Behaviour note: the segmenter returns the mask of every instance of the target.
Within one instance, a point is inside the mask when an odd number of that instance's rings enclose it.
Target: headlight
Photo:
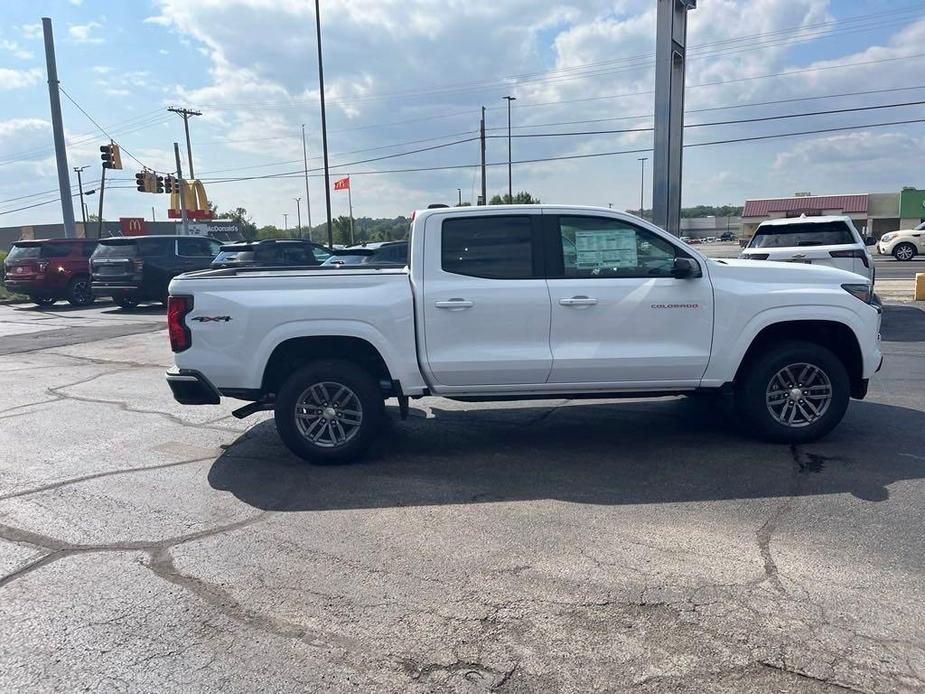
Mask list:
[[[841,284],[843,289],[857,298],[867,303],[871,303],[873,295],[871,284]]]
[[[898,235],[892,231],[891,233],[887,233],[882,236],[881,239],[884,242],[888,242],[890,241]]]

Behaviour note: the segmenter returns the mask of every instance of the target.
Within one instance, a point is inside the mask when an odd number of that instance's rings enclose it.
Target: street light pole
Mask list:
[[[301,212],[300,207],[301,197],[294,198],[296,203],[297,215],[297,224],[298,234],[299,238],[302,238],[301,219]]]
[[[288,233],[288,215],[287,213],[283,213],[284,221],[284,231]]]
[[[636,159],[641,162],[641,171],[640,194],[640,210],[639,215],[641,219],[643,217],[644,209],[644,191],[645,169],[645,163],[648,159],[648,157],[643,157]]]
[[[84,203],[84,194],[82,186],[81,172],[88,167],[87,165],[79,167],[73,167],[73,170],[77,173],[82,219],[84,226],[84,234],[86,237],[86,229],[87,221],[86,209]]]
[[[461,206],[462,204],[461,192],[461,188],[457,188],[458,194],[458,206]]]
[[[302,137],[304,177],[306,198],[307,220],[309,231],[309,239],[311,240],[312,225],[311,218],[311,212],[309,186],[307,163],[307,151],[305,135],[305,126],[303,123],[301,127]]]
[[[509,190],[509,204],[513,204],[512,181],[512,147],[511,124],[511,102],[517,99],[516,97],[510,96],[505,96],[504,99],[507,100],[508,122],[508,168]]]

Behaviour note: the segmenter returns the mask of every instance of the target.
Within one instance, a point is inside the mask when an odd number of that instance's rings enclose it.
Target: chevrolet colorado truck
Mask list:
[[[841,421],[851,397],[862,398],[881,363],[879,328],[882,313],[867,279],[836,268],[775,262],[707,258],[668,233],[632,215],[601,208],[547,205],[509,205],[418,210],[411,224],[408,266],[350,266],[222,269],[188,273],[170,281],[168,329],[177,368],[165,374],[176,400],[184,404],[217,404],[223,396],[251,402],[236,411],[237,417],[272,408],[280,437],[296,455],[320,463],[355,459],[372,442],[385,417],[384,400],[396,397],[403,417],[410,399],[430,395],[473,401],[660,396],[720,391],[733,394],[735,411],[748,431],[765,440],[808,443],[830,432]]]

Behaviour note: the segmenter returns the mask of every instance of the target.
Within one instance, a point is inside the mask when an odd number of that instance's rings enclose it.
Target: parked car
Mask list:
[[[728,242],[735,241],[736,237],[734,233],[730,231],[722,233],[719,240],[723,242]]]
[[[174,277],[183,273],[209,268],[220,249],[220,244],[212,239],[200,236],[145,236],[102,239],[91,257],[92,289],[94,296],[111,296],[120,307],[129,308],[146,301],[158,301],[166,303],[169,283]]]
[[[885,255],[892,255],[896,259],[902,261],[912,260],[916,255],[925,254],[925,221],[912,229],[900,230],[884,234],[877,245],[878,254]]]
[[[4,263],[5,285],[8,290],[29,296],[30,300],[41,306],[50,305],[60,299],[65,299],[73,306],[83,306],[91,304],[94,299],[91,289],[89,259],[97,244],[95,239],[50,239],[18,241],[14,243]]]
[[[310,241],[298,239],[268,239],[255,242],[240,242],[222,245],[210,267],[217,268],[268,266],[308,266],[319,265],[333,255],[328,249]]]
[[[403,266],[407,264],[408,246],[408,241],[388,241],[351,245],[325,260],[324,265],[388,265]],[[356,254],[350,254],[350,251],[356,251]]]
[[[759,225],[749,243],[742,253],[741,258],[751,260],[765,260],[828,266],[849,271],[862,276],[871,283],[876,279],[872,256],[866,248],[876,242],[871,238],[862,238],[849,216],[828,216],[804,217],[768,220]]]
[[[317,463],[355,458],[372,442],[385,416],[384,399],[397,397],[400,412],[407,415],[408,399],[427,395],[486,400],[610,397],[732,391],[744,426],[756,435],[776,442],[804,443],[825,435],[841,421],[851,397],[862,398],[881,361],[879,335],[881,313],[868,282],[854,274],[833,268],[705,257],[666,232],[631,215],[604,208],[537,205],[418,210],[412,223],[410,266],[365,270],[365,265],[259,273],[223,270],[183,275],[171,281],[167,326],[177,367],[165,376],[176,400],[184,404],[217,404],[223,396],[253,401],[235,412],[240,417],[271,408],[282,440],[296,454]]]

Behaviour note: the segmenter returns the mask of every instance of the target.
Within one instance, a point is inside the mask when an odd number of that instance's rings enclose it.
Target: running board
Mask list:
[[[231,414],[236,418],[243,419],[252,415],[260,411],[272,410],[274,407],[274,402],[270,401],[259,401],[255,402],[252,402],[235,410]]]

